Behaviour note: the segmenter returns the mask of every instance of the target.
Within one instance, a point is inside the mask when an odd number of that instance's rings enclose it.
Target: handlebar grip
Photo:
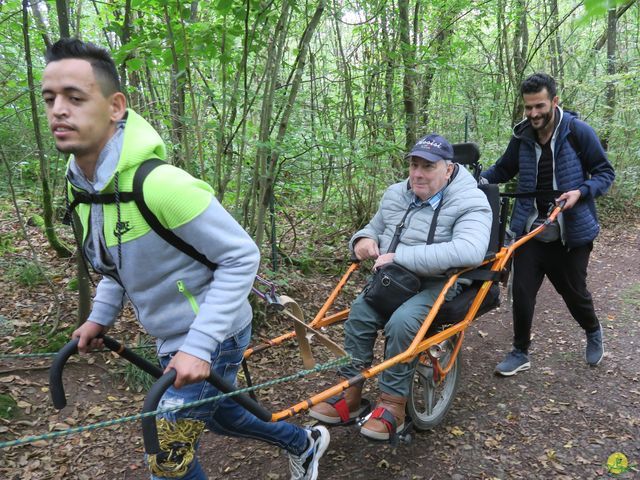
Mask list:
[[[49,371],[49,385],[53,404],[55,408],[59,410],[65,407],[67,404],[62,378],[62,373],[67,361],[70,357],[78,352],[78,339],[74,338],[63,347],[62,347],[54,358]],[[159,378],[162,374],[162,369],[136,354],[122,345],[111,337],[100,335],[99,337],[103,339],[105,346],[155,378]]]
[[[159,378],[152,386],[148,392],[143,405],[142,413],[147,413],[156,410],[161,398],[167,389],[174,383],[177,374],[175,370],[170,370]],[[153,455],[161,453],[157,430],[156,419],[154,415],[142,418],[143,441],[145,450],[148,455]]]
[[[64,347],[61,348],[55,357],[49,370],[49,385],[52,401],[55,408],[59,410],[65,407],[67,403],[62,380],[62,372],[65,365],[70,356],[77,353],[78,338],[76,338],[67,343]]]

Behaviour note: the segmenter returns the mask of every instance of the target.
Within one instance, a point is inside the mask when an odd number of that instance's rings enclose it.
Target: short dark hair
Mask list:
[[[46,64],[65,59],[80,59],[88,61],[91,65],[102,92],[105,97],[117,92],[121,92],[121,86],[119,76],[114,62],[109,52],[105,49],[89,42],[84,42],[76,38],[62,38],[52,45],[48,47],[45,53],[45,60]]]
[[[546,87],[550,100],[557,96],[557,88],[555,79],[546,73],[539,72],[531,75],[522,82],[520,90],[521,95],[540,92]]]

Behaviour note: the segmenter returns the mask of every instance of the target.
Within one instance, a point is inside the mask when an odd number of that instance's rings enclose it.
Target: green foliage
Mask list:
[[[30,325],[27,331],[18,336],[11,341],[12,347],[25,349],[27,348],[34,353],[44,353],[57,352],[65,345],[69,342],[72,333],[76,327],[72,325],[58,330],[52,334],[47,336],[46,326],[35,323]]]
[[[31,261],[23,259],[17,259],[9,264],[6,271],[7,277],[12,281],[14,281],[23,286],[28,287],[33,287],[43,283],[46,280],[40,267]]]
[[[1,256],[7,253],[11,253],[15,251],[14,243],[14,235],[9,232],[4,233],[0,232],[0,256]]]
[[[13,397],[7,394],[0,394],[0,418],[7,420],[9,420],[15,417],[18,411],[17,403]]]
[[[156,379],[139,368],[129,362],[124,362],[123,366],[118,372],[122,377],[126,384],[135,392],[146,392],[152,386]],[[136,344],[136,347],[144,347],[135,349],[136,354],[154,364],[157,364],[157,359],[155,347],[151,341],[143,339]]]
[[[76,277],[72,277],[67,284],[67,290],[72,291],[78,291],[79,285],[78,278]]]
[[[44,220],[40,215],[34,214],[29,218],[28,223],[31,226],[41,227],[40,228],[44,227]]]
[[[583,21],[585,22],[593,17],[602,16],[606,14],[609,9],[615,8],[619,5],[622,5],[628,2],[628,0],[584,0],[585,11],[586,10]]]

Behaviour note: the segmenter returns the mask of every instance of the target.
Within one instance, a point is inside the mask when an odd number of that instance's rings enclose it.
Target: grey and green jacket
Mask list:
[[[158,354],[163,355],[180,350],[208,362],[220,343],[244,329],[251,321],[252,313],[248,298],[259,264],[259,251],[252,239],[214,197],[211,187],[180,169],[167,164],[155,168],[146,178],[143,187],[144,201],[161,223],[217,265],[215,272],[169,244],[153,231],[144,219],[134,202],[119,202],[108,204],[81,204],[76,208],[80,221],[83,253],[95,270],[104,276],[98,284],[89,320],[107,327],[113,325],[126,299],[133,305],[138,319],[149,334],[157,338]],[[131,192],[134,175],[140,164],[149,159],[166,157],[165,146],[157,132],[141,116],[128,109],[126,119],[100,154],[93,183],[86,180],[72,156],[67,171],[69,201],[73,202],[74,192],[102,193]]]

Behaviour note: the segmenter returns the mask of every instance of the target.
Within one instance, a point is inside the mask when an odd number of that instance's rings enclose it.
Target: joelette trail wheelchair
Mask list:
[[[441,422],[451,406],[457,390],[460,374],[459,354],[466,329],[477,317],[499,306],[499,283],[506,280],[510,261],[516,249],[540,233],[555,220],[563,205],[555,206],[544,223],[524,236],[505,242],[509,201],[499,193],[498,185],[478,185],[487,195],[493,214],[493,221],[489,248],[484,261],[479,267],[447,272],[445,285],[411,344],[404,352],[361,371],[357,376],[340,381],[329,388],[273,414],[248,395],[232,396],[235,400],[262,419],[268,421],[281,421],[303,412],[352,386],[374,377],[392,365],[417,360],[407,407],[408,422],[403,432],[398,432],[398,438],[408,440],[412,426],[420,431],[432,428]],[[336,299],[359,266],[359,262],[352,262],[311,322],[305,324],[301,308],[289,297],[275,295],[273,288],[261,296],[287,316],[295,326],[293,330],[247,349],[244,356],[245,380],[252,386],[247,362],[252,356],[296,339],[300,349],[303,364],[307,369],[315,364],[311,343],[320,343],[337,356],[345,355],[343,349],[325,333],[325,329],[348,318],[349,309],[329,313]],[[105,337],[105,345],[158,379],[148,394],[144,406],[144,412],[152,412],[157,406],[163,393],[173,382],[175,371],[162,375],[158,367],[144,360],[112,339]],[[62,371],[69,356],[77,351],[77,341],[72,341],[60,351],[51,368],[50,379],[52,397],[56,408],[63,408],[66,402],[62,385]],[[454,161],[471,169],[478,180],[480,174],[479,150],[474,143],[454,144]],[[171,453],[160,449],[154,417],[145,417],[143,421],[144,446],[148,454],[158,456],[158,461],[171,457]],[[472,283],[451,301],[445,302],[446,292],[461,278],[469,279]],[[234,387],[213,376],[209,379],[222,392],[232,392]]]

